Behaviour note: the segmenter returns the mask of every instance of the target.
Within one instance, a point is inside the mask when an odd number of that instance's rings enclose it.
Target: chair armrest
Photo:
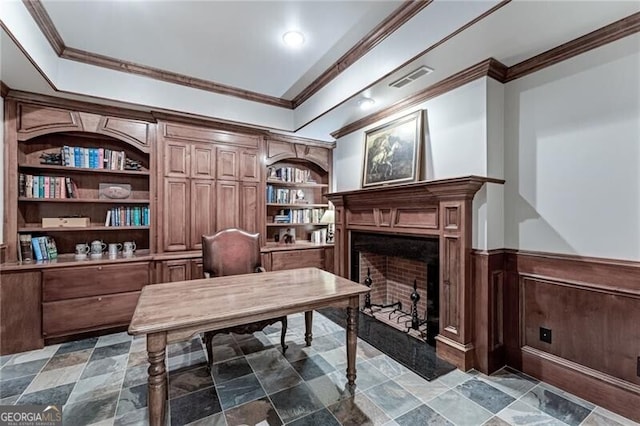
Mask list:
[[[264,267],[260,266],[259,266],[257,267],[256,267],[254,272],[258,273],[262,272],[266,272],[266,269]]]

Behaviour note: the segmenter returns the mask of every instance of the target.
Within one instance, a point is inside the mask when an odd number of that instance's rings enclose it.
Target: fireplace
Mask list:
[[[412,241],[424,240],[429,247],[437,245],[437,251],[431,249],[431,256],[427,261],[427,276],[431,265],[437,265],[437,281],[437,292],[426,289],[427,302],[437,294],[437,305],[438,318],[437,333],[434,337],[438,356],[465,371],[474,367],[480,367],[481,371],[488,370],[483,366],[495,364],[496,360],[486,360],[498,353],[496,345],[489,345],[491,328],[487,326],[487,319],[493,314],[487,306],[475,304],[487,298],[488,294],[474,293],[471,268],[473,198],[477,191],[487,182],[503,184],[504,180],[475,176],[462,177],[326,194],[327,198],[334,204],[336,210],[334,263],[336,273],[345,277],[361,281],[361,252],[373,252],[387,249],[391,244],[377,244],[371,241],[360,243],[361,234],[374,234],[408,238]],[[374,288],[370,297],[382,297]],[[365,250],[370,244],[376,250]],[[374,257],[369,263],[378,262]]]
[[[350,276],[352,280],[372,286],[369,298],[361,297],[361,307],[364,312],[398,329],[406,332],[435,346],[435,338],[439,329],[439,246],[437,238],[419,238],[408,236],[352,232],[351,237],[351,267]]]

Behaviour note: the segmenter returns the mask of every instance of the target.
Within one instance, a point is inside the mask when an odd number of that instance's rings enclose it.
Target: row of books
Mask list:
[[[19,186],[19,196],[29,198],[78,198],[78,192],[77,187],[71,178],[67,177],[53,176],[36,176],[28,174],[20,173],[18,182]]]
[[[58,256],[57,247],[55,241],[52,237],[48,236],[32,237],[31,234],[19,234],[19,240],[20,246],[18,251],[19,261],[30,261],[35,260],[39,261],[56,259]]]
[[[279,212],[279,214],[273,216],[273,223],[293,223],[297,224],[302,223],[318,224],[326,209],[318,208],[313,209],[284,209]]]
[[[266,202],[269,203],[287,204],[300,203],[307,203],[310,201],[305,199],[305,195],[303,191],[299,189],[295,189],[277,188],[272,185],[267,185],[266,190]]]
[[[268,178],[274,180],[279,180],[285,182],[291,182],[302,183],[313,182],[311,178],[311,174],[310,170],[306,169],[300,169],[293,167],[282,167],[278,168],[274,167],[270,167],[268,171],[269,173]]]
[[[115,227],[122,226],[150,226],[150,210],[148,206],[124,206],[122,207],[115,207],[108,210],[106,215],[105,226],[111,226]]]
[[[104,148],[94,148],[74,147],[65,145],[61,149],[62,165],[70,167],[117,170],[125,170],[126,156],[125,151],[117,151]]]

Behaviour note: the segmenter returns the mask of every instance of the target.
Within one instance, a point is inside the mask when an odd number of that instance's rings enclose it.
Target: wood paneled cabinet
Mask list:
[[[296,247],[288,248],[280,246],[268,246],[263,249],[262,254],[262,263],[266,270],[273,271],[309,267],[316,267],[333,273],[334,255],[334,247],[331,245],[297,244]]]
[[[42,330],[44,338],[50,338],[73,335],[78,333],[128,325],[135,309],[140,291],[146,285],[150,283],[150,262],[127,263],[96,265],[77,267],[45,269],[42,273]]]
[[[41,271],[25,271],[4,273],[0,274],[0,355],[4,355],[36,349],[43,347],[41,301]]]
[[[161,261],[159,270],[160,272],[159,282],[173,282],[197,279],[204,278],[202,266],[202,258],[189,258],[187,259],[178,259]]]
[[[260,186],[262,179],[259,156],[262,137],[236,134],[198,127],[165,123],[161,123],[160,151],[164,153],[163,166],[159,179],[163,180],[161,199],[162,213],[162,222],[159,228],[162,240],[161,251],[171,252],[201,249],[201,235],[212,234],[219,230],[231,227],[241,227],[251,232],[260,232],[262,215]]]

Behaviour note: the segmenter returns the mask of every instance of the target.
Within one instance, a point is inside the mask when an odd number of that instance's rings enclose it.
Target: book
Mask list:
[[[108,210],[106,214],[105,225],[106,226],[110,226],[111,218],[111,210]]]
[[[56,259],[58,255],[57,248],[55,241],[53,237],[47,236],[49,237],[41,237],[46,240],[46,244],[48,256],[49,259]]]
[[[46,237],[38,237],[37,239],[39,246],[42,258],[42,260],[49,260],[49,256]]]
[[[43,257],[41,252],[40,245],[38,238],[34,237],[32,239],[32,244],[35,260],[39,261],[43,260]]]
[[[19,197],[25,197],[26,195],[26,176],[24,173],[20,173],[19,176]]]
[[[32,238],[31,234],[19,234],[19,248],[18,252],[19,260],[24,262],[33,260]]]

